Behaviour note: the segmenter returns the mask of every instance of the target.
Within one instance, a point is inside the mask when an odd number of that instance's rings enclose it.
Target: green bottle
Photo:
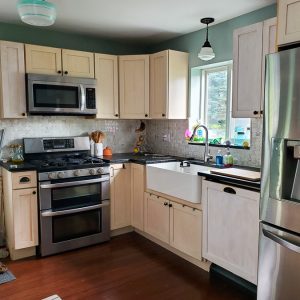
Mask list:
[[[227,148],[227,151],[223,158],[223,162],[225,167],[232,167],[233,165],[233,157],[230,152],[229,148]]]

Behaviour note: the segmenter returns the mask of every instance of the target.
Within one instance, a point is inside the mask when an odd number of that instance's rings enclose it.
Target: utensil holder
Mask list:
[[[103,144],[101,143],[95,143],[94,146],[94,154],[96,157],[100,157],[103,156]]]

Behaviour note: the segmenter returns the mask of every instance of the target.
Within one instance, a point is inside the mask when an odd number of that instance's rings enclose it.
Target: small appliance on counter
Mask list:
[[[104,162],[101,159],[89,156],[90,145],[89,136],[84,137],[50,138],[24,138],[24,154],[26,162],[36,166],[38,178],[38,187],[40,242],[39,251],[41,256],[45,256],[102,242],[110,239],[110,197],[109,164]]]

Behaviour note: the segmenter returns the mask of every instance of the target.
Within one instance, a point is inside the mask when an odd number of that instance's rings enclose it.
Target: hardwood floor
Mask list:
[[[17,279],[9,283],[0,285],[0,299],[27,300],[41,299],[57,293],[62,299],[94,299],[115,300],[140,299],[144,300],[151,299],[161,299],[208,300],[212,299],[216,300],[227,299],[234,300],[254,298],[227,280],[219,277],[213,276],[189,263],[157,245],[135,233],[131,233],[113,238],[110,242],[65,253],[45,258],[33,258],[12,262],[7,262],[9,269],[13,272]]]

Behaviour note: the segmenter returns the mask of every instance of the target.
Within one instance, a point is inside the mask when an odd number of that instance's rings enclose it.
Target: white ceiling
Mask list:
[[[60,30],[93,35],[106,38],[123,39],[139,42],[159,42],[165,40],[203,28],[203,24],[200,24],[200,18],[207,17],[214,17],[217,23],[221,22],[266,6],[276,2],[276,0],[49,0],[57,5],[57,21],[51,28]],[[0,21],[4,22],[21,23],[18,17],[16,6],[17,0],[0,0]]]

